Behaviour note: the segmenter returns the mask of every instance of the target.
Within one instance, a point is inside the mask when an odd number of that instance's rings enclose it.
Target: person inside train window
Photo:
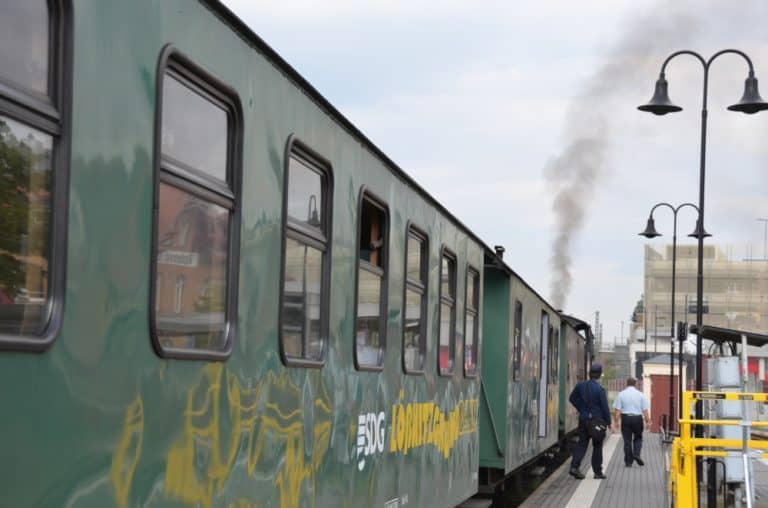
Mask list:
[[[368,193],[364,193],[361,205],[359,239],[359,252],[357,276],[357,299],[355,325],[355,356],[358,367],[363,369],[370,368],[379,369],[383,362],[383,356],[386,345],[386,318],[387,246],[387,211],[385,206]]]

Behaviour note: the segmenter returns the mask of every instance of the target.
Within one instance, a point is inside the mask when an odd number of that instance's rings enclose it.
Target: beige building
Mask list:
[[[704,245],[704,324],[768,334],[768,261],[743,255],[747,250],[730,247],[724,248],[714,245]],[[646,334],[650,342],[655,337],[669,337],[671,325],[672,245],[666,245],[658,248],[645,245],[644,297]],[[696,322],[697,245],[677,245],[675,316],[675,321]]]

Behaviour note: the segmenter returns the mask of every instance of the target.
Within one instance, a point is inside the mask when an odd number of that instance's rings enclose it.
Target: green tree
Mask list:
[[[631,322],[636,323],[640,323],[640,316],[645,314],[644,303],[644,296],[642,293],[640,298],[637,302],[632,313],[631,318]]]

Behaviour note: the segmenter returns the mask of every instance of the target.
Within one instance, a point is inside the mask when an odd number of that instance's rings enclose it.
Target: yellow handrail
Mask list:
[[[698,508],[698,487],[696,465],[696,457],[705,456],[723,457],[728,455],[729,450],[743,450],[745,442],[740,439],[704,438],[692,436],[693,425],[713,425],[755,427],[768,427],[768,422],[739,419],[703,419],[685,418],[679,420],[681,434],[673,440],[672,445],[669,488],[675,499],[675,505],[681,507]],[[684,391],[682,408],[690,410],[692,402],[700,401],[723,401],[768,402],[768,393],[715,392],[695,391]],[[745,443],[748,448],[762,450],[768,449],[768,441],[749,439]],[[762,452],[760,457],[768,457],[768,452]]]

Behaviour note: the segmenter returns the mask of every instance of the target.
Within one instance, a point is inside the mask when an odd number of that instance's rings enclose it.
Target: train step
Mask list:
[[[455,508],[488,508],[492,505],[492,500],[483,498],[470,498]]]

